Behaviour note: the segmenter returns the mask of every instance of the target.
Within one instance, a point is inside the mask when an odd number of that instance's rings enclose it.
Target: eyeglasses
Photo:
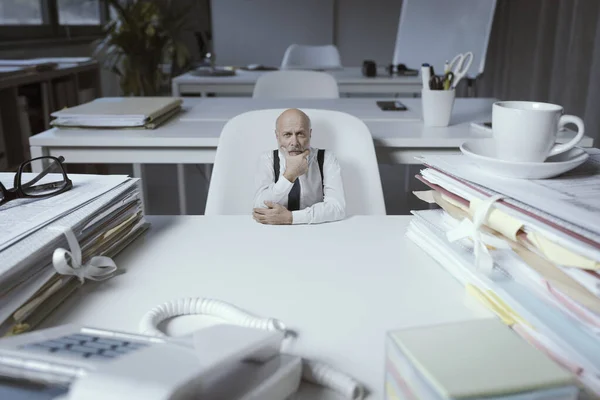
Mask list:
[[[0,181],[0,205],[4,204],[9,201],[21,198],[42,198],[54,196],[69,190],[72,188],[72,181],[68,178],[63,165],[64,157],[43,156],[23,162],[19,167],[14,179],[13,188],[7,189]],[[40,173],[23,175],[31,168],[33,162],[40,162],[46,166]]]

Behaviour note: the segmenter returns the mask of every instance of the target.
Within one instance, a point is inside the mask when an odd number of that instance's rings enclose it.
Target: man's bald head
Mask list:
[[[276,121],[276,127],[275,131],[279,146],[286,150],[290,155],[296,155],[301,153],[310,147],[311,129],[311,123],[310,119],[305,113],[298,109],[288,109],[279,115]]]
[[[294,123],[298,125],[302,125],[306,129],[311,130],[311,122],[309,117],[302,111],[298,109],[292,108],[294,109],[288,109],[280,114],[276,121],[276,131],[280,132],[280,128],[281,124],[287,125],[291,123]]]

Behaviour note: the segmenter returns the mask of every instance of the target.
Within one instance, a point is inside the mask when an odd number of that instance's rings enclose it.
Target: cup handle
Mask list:
[[[577,135],[572,140],[567,143],[554,145],[549,154],[549,156],[553,156],[567,151],[571,149],[577,145],[583,138],[584,134],[584,125],[583,121],[579,117],[572,115],[564,115],[559,118],[558,128],[559,130],[567,124],[572,123],[576,125],[578,129]]]

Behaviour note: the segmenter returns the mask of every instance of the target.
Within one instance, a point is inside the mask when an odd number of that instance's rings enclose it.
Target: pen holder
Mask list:
[[[422,100],[423,121],[425,126],[434,127],[443,127],[448,126],[451,118],[455,97],[455,90],[435,90],[423,89],[421,94]]]

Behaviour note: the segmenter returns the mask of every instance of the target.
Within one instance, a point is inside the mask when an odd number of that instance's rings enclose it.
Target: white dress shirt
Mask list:
[[[300,209],[292,212],[293,224],[304,224],[319,223],[340,220],[345,217],[345,199],[341,175],[341,168],[332,151],[326,149],[323,166],[323,184],[322,184],[317,157],[318,149],[311,147],[308,161],[309,165],[307,173],[299,177],[300,185]],[[284,177],[286,165],[285,155],[279,149],[280,169],[280,175],[278,181],[274,184],[273,151],[262,154],[260,158],[256,178],[256,191],[254,202],[254,208],[266,208],[265,201],[277,203],[287,208],[288,195],[294,184]]]

